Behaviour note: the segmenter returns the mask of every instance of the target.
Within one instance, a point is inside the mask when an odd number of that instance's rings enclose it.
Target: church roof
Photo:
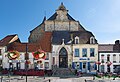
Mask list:
[[[52,44],[62,44],[63,39],[64,39],[64,43],[67,44],[67,42],[69,42],[71,40],[69,31],[54,31],[52,35]]]
[[[59,10],[66,10],[66,8],[63,4],[63,2],[62,2],[58,9]]]
[[[61,10],[64,11],[69,11],[67,10],[66,9],[66,8],[63,4],[62,2],[61,4],[58,8],[57,11]],[[55,20],[57,16],[57,15],[56,11],[48,20]],[[67,16],[68,20],[75,21],[75,19],[73,19],[67,12]]]
[[[49,18],[47,19],[49,20],[55,20],[57,16],[57,13],[55,13]],[[73,21],[75,21],[75,19],[74,19],[67,13],[68,20]]]
[[[47,52],[51,52],[52,48],[51,47],[51,42],[52,32],[45,32],[38,42],[38,44],[42,45],[41,46],[41,49]]]
[[[52,40],[52,44],[58,45],[62,44],[63,39],[64,39],[64,43],[67,44],[71,44],[69,42],[73,39],[72,43],[74,44],[75,42],[75,37],[78,36],[79,38],[79,43],[82,44],[89,44],[90,42],[90,37],[94,36],[91,32],[87,31],[72,31],[74,32],[66,31],[54,31],[52,37],[53,35]],[[95,40],[95,43],[97,43],[97,40]],[[71,36],[72,34],[72,38]]]
[[[71,33],[73,37],[73,43],[75,43],[75,38],[76,36],[79,37],[79,43],[82,44],[90,44],[90,37],[94,36],[93,37],[95,36],[91,33],[93,32],[85,31],[87,30],[83,31],[75,31],[71,32]],[[97,40],[95,38],[95,43],[97,43]]]

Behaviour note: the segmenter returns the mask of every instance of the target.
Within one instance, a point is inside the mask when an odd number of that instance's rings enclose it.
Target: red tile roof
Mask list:
[[[9,52],[11,50],[16,50],[20,52],[26,52],[26,44],[27,44],[28,50],[28,52],[34,52],[38,50],[39,49],[40,49],[46,52],[51,52],[51,39],[52,33],[50,32],[45,32],[45,33],[39,41],[38,43],[21,43],[16,42],[12,43],[7,46]]]
[[[18,34],[13,34],[15,35],[9,35],[5,37],[1,40],[0,41],[0,46],[5,46],[9,44],[9,42]]]
[[[10,44],[9,44],[7,48],[9,49],[7,49],[8,51],[15,50],[16,50],[20,52],[26,52],[26,48],[28,52],[33,52],[37,50],[38,49],[40,49],[40,45],[35,43],[21,43],[15,42]]]

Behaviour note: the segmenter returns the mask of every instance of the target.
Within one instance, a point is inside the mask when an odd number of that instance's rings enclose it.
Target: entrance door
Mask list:
[[[66,49],[64,47],[60,50],[59,55],[59,67],[62,68],[67,68],[68,66],[68,55]]]
[[[82,72],[86,72],[86,62],[83,62],[83,67]]]

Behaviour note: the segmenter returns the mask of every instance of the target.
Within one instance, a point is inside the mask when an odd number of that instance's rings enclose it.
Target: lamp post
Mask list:
[[[26,48],[25,59],[26,60],[25,64],[26,68],[25,66],[26,72],[26,82],[27,82],[27,65],[28,67],[27,63],[28,57],[28,52],[27,54],[28,50],[28,47],[26,42]]]

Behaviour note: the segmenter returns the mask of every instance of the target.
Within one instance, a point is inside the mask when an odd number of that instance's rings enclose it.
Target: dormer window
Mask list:
[[[95,39],[92,35],[92,37],[90,37],[90,44],[95,44]]]
[[[79,37],[77,35],[75,38],[75,44],[79,44]]]

